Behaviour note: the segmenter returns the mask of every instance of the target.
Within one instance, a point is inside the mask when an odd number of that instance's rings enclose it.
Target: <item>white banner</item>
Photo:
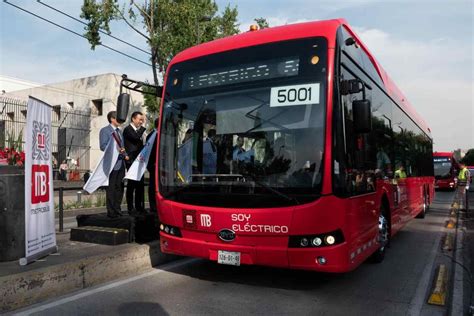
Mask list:
[[[24,265],[40,257],[44,256],[57,250],[56,243],[54,209],[54,198],[51,141],[52,143],[51,116],[51,106],[37,99],[30,97],[28,101],[25,150],[26,155],[25,160],[25,239],[26,254],[25,257],[20,260],[20,264]]]
[[[110,138],[102,157],[92,174],[86,183],[83,188],[86,191],[90,194],[97,190],[100,186],[108,186],[109,182],[109,176],[113,169],[118,158],[120,153],[120,149],[114,136]]]
[[[129,169],[125,176],[126,179],[132,179],[130,180],[140,181],[144,174],[149,160],[152,148],[156,138],[156,130],[154,130],[145,145]]]

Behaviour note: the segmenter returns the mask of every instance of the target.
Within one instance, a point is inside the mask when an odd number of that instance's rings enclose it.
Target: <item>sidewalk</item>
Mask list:
[[[469,208],[468,212],[464,218],[464,238],[463,242],[459,247],[466,250],[462,252],[464,265],[470,271],[464,271],[464,291],[467,295],[464,295],[465,305],[470,306],[470,311],[468,310],[469,315],[474,315],[474,280],[472,279],[474,271],[474,192],[469,192],[468,199],[469,197]]]
[[[115,246],[111,246],[69,241],[69,233],[57,233],[57,241],[59,252],[25,266],[20,266],[18,261],[0,262],[0,313],[9,311],[61,295],[106,282],[143,272],[155,266],[179,258],[175,256],[161,254],[159,241],[142,244],[131,243]]]

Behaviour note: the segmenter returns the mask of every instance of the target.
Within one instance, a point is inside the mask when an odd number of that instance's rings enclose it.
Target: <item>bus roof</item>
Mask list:
[[[357,41],[360,46],[364,49],[375,65],[385,86],[386,91],[419,126],[429,135],[431,135],[431,131],[427,124],[417,112],[401,91],[391,79],[366,46],[352,29],[345,19],[331,19],[333,20],[317,21],[293,24],[268,28],[256,31],[251,31],[211,41],[186,49],[175,56],[169,65],[171,66],[176,63],[208,55],[231,50],[274,42],[308,37],[323,36],[328,40],[328,49],[334,49],[336,45],[336,34],[337,30],[341,25],[345,26]]]
[[[433,157],[453,157],[453,153],[451,152],[433,152]]]

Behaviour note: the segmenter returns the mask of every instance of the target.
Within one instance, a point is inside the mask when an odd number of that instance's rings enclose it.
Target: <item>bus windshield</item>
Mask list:
[[[436,179],[450,178],[452,175],[452,163],[450,158],[448,157],[436,157],[433,159],[434,173]]]
[[[255,208],[298,204],[316,199],[321,190],[325,118],[325,92],[327,71],[326,42],[322,37],[278,43],[278,50],[269,44],[203,57],[173,66],[169,72],[162,114],[159,167],[160,192],[165,198],[194,205],[215,206],[251,207]]]

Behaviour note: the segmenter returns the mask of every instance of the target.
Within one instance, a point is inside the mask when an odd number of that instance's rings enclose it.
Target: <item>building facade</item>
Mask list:
[[[54,153],[58,163],[67,158],[78,163],[77,169],[82,170],[94,169],[102,154],[99,148],[99,130],[108,124],[107,113],[117,109],[117,99],[120,93],[121,75],[109,73],[100,75],[40,86],[9,92],[3,95],[3,100],[8,103],[25,102],[29,95],[45,102],[53,107],[53,136],[52,140]],[[8,121],[17,122],[22,115],[26,118],[26,111],[22,110],[18,113],[12,110],[13,106],[5,104],[0,119],[7,123]],[[130,94],[130,113],[136,110],[145,112],[143,95],[138,92],[123,90]],[[21,133],[17,130],[16,134]]]

